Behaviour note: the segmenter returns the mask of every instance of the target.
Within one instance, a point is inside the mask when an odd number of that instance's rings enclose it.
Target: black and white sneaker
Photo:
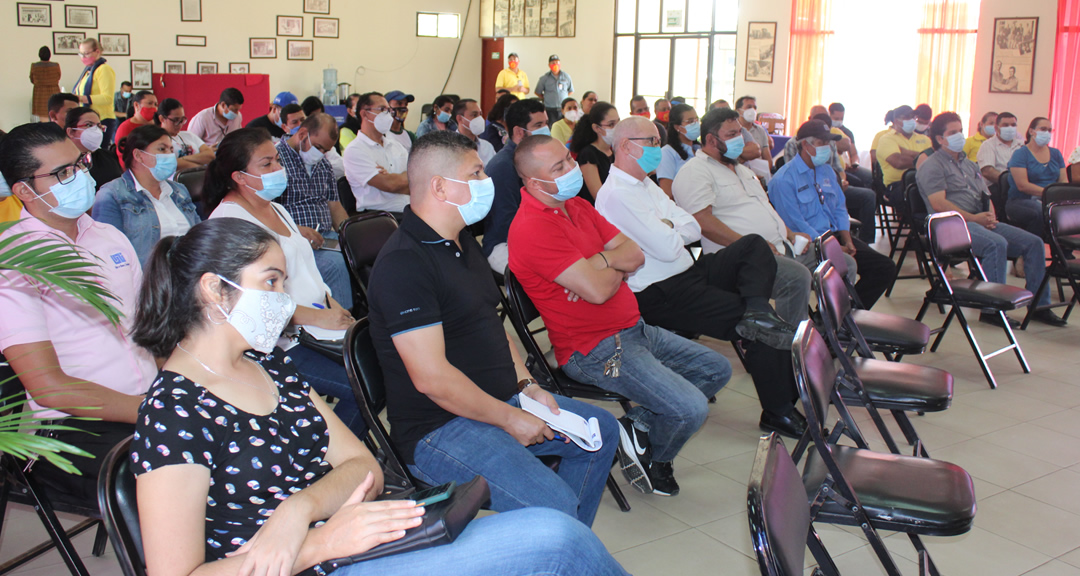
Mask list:
[[[647,433],[636,429],[630,419],[624,416],[618,419],[620,426],[620,443],[617,453],[620,468],[627,481],[638,491],[645,494],[653,492],[653,486],[646,471],[650,465],[649,446]]]
[[[674,477],[672,463],[670,462],[652,462],[648,469],[647,475],[653,488],[652,493],[657,495],[674,496],[679,493],[680,488]]]

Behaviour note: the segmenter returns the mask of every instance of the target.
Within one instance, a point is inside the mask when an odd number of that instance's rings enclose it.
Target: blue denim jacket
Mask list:
[[[94,220],[112,225],[125,234],[135,248],[141,264],[145,266],[151,252],[160,237],[160,224],[152,202],[145,194],[137,190],[133,175],[129,169],[120,177],[102,186],[98,193],[91,213]],[[172,188],[172,200],[185,216],[192,226],[200,222],[200,218],[185,186],[173,181],[162,182]]]

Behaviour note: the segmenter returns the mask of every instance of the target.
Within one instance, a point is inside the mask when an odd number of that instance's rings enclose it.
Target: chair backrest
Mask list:
[[[203,193],[206,167],[189,168],[181,172],[176,175],[176,181],[186,187],[193,203],[195,204],[197,211],[201,218],[206,219],[209,214],[205,214]]]
[[[14,370],[10,365],[2,354],[0,354],[0,402],[7,398],[23,393],[24,389],[21,382],[16,376]],[[5,411],[4,405],[0,403],[0,413]]]
[[[98,502],[107,531],[120,565],[125,576],[146,576],[146,565],[142,542],[136,493],[136,481],[129,449],[133,438],[129,437],[116,445],[109,453],[102,464],[98,482]]]
[[[1066,202],[1080,202],[1080,185],[1074,184],[1055,183],[1046,187],[1043,192],[1043,200],[1045,205],[1056,204]]]
[[[774,432],[760,439],[748,485],[747,506],[750,533],[762,576],[794,576],[802,574],[807,540],[812,529],[807,494],[800,474],[778,434]]]
[[[912,188],[908,189],[907,194],[908,208],[910,212],[913,226],[923,224],[926,216],[929,212],[928,208],[916,183]]]
[[[508,310],[508,315],[514,328],[526,351],[526,365],[536,377],[553,390],[559,390],[559,382],[535,338],[536,334],[542,332],[544,328],[530,330],[529,325],[540,317],[540,313],[530,299],[522,286],[508,266],[505,271],[504,282],[507,294]]]
[[[883,182],[883,171],[879,162],[872,162],[872,188],[879,197],[884,196],[886,189]]]
[[[351,272],[358,284],[365,294],[371,269],[380,251],[390,237],[398,228],[397,220],[389,212],[370,212],[352,216],[341,224],[339,242]]]
[[[348,182],[347,178],[343,176],[337,180],[337,188],[339,197],[339,201],[349,216],[356,214],[356,199],[352,190],[351,186]]]
[[[1047,208],[1048,215],[1047,219],[1054,242],[1057,243],[1057,238],[1065,236],[1069,236],[1080,235],[1080,202],[1072,202],[1070,203],[1059,203],[1049,204]]]
[[[830,262],[833,268],[837,270],[842,277],[846,277],[848,273],[848,269],[841,244],[830,229],[816,240],[818,252],[819,262]]]
[[[832,355],[823,338],[807,319],[800,323],[796,333],[792,352],[794,371],[801,401],[810,427],[816,428],[815,442],[824,442],[824,430],[829,413],[829,408],[836,391],[837,372]]]
[[[1067,175],[1069,183],[1080,183],[1080,162],[1078,162],[1068,166],[1067,171]]]
[[[969,258],[971,246],[970,235],[963,217],[955,211],[930,214],[927,219],[927,227],[932,258],[941,266],[947,266],[950,258],[955,257]]]
[[[830,334],[834,334],[841,328],[852,309],[851,299],[843,278],[833,266],[829,260],[820,263],[813,273],[814,289],[818,296],[820,314],[824,324],[823,329]]]

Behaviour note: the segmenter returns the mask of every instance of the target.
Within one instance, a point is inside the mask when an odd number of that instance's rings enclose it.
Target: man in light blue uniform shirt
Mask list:
[[[574,91],[571,77],[565,72],[561,70],[559,55],[553,54],[549,58],[549,66],[550,72],[542,75],[534,89],[534,95],[542,100],[547,112],[549,126],[561,118],[561,104],[563,100],[572,95]]]

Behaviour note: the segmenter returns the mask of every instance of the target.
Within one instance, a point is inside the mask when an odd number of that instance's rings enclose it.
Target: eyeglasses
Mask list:
[[[660,146],[662,142],[659,137],[638,137],[636,138],[629,138],[628,140],[636,141],[640,140],[641,141],[646,141],[652,146]]]
[[[390,110],[390,108],[386,106],[379,107],[372,107],[366,108],[363,110],[372,112],[376,114],[376,115]]]
[[[90,155],[86,154],[73,163],[65,165],[49,173],[34,175],[21,180],[32,180],[40,178],[52,177],[57,179],[60,184],[67,184],[73,181],[79,171],[88,172],[92,166],[92,161]]]
[[[84,130],[94,128],[104,129],[103,124],[99,123],[90,122],[83,124],[76,125],[76,129],[80,130]]]
[[[177,124],[181,124],[185,123],[188,119],[185,117],[174,118],[170,117],[165,117],[164,120],[167,120],[172,123]]]
[[[93,52],[88,53],[78,52],[78,55],[81,57],[89,57],[93,55],[95,53]]]

